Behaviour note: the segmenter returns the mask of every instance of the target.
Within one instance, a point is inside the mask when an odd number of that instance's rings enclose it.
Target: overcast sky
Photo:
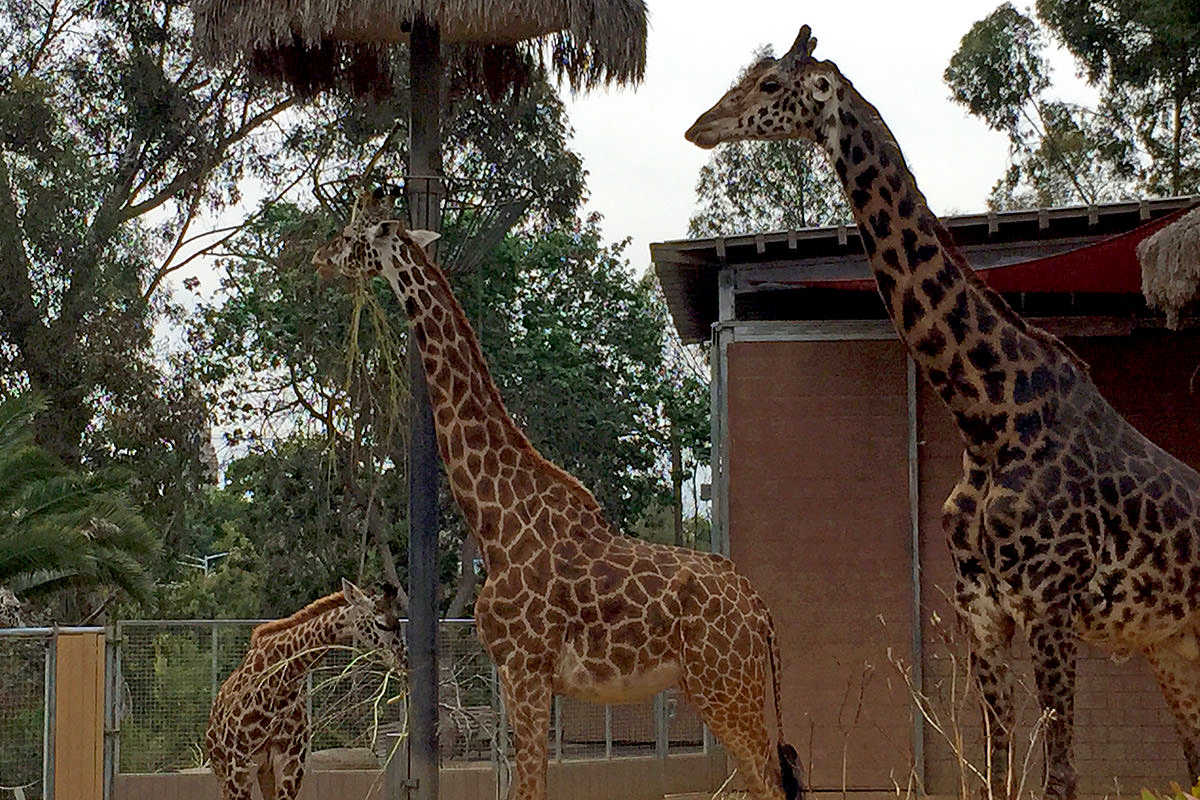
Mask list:
[[[639,273],[649,265],[649,243],[685,237],[698,172],[710,154],[683,140],[683,134],[698,115],[715,103],[762,44],[771,44],[778,55],[788,50],[801,24],[809,24],[819,42],[814,56],[834,61],[868,101],[875,104],[894,133],[935,213],[981,211],[990,188],[1006,166],[1007,140],[952,102],[941,74],[969,26],[995,9],[1001,0],[868,0],[822,3],[770,0],[707,2],[703,0],[647,0],[650,17],[647,73],[640,87],[596,92],[567,99],[570,120],[575,130],[574,146],[589,173],[590,208],[604,215],[604,234],[610,241],[633,237],[626,255]],[[1056,82],[1075,83],[1070,58],[1055,57]]]

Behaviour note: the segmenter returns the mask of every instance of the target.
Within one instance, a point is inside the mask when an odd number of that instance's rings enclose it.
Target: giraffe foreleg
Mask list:
[[[539,672],[517,669],[506,666],[500,670],[502,692],[506,713],[514,733],[516,766],[514,782],[509,791],[509,800],[547,800],[548,738],[552,699],[552,682],[550,676]]]
[[[1077,644],[1074,633],[1067,623],[1052,616],[1033,625],[1030,632],[1030,642],[1032,646],[1034,675],[1041,709],[1053,712],[1045,727],[1045,744],[1046,760],[1044,796],[1048,800],[1072,800],[1076,796],[1077,776],[1072,755]]]

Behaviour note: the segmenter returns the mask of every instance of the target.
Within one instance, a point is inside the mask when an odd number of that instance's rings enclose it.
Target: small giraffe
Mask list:
[[[1191,784],[1200,774],[1200,543],[1200,475],[1143,437],[1100,396],[1083,363],[1059,340],[1022,319],[972,271],[921,194],[888,127],[832,62],[812,59],[816,42],[805,25],[786,56],[762,60],[687,131],[686,138],[705,149],[732,140],[804,138],[824,147],[844,185],[886,310],[907,350],[950,409],[965,443],[964,474],[944,505],[943,518],[956,571],[956,601],[974,641],[972,661],[983,691],[993,746],[993,781],[1003,776],[1014,716],[1005,652],[1017,628],[1031,641],[1039,702],[1055,712],[1047,731],[1046,797],[1072,798],[1078,780],[1071,755],[1077,638],[1118,653],[1142,652],[1153,668],[1182,735]]]
[[[456,501],[480,548],[488,575],[475,604],[477,631],[500,674],[502,694],[516,741],[516,778],[509,795],[518,800],[545,800],[549,722],[554,693],[600,703],[634,702],[678,685],[733,756],[750,793],[759,800],[795,799],[802,791],[795,750],[783,742],[778,673],[779,654],[771,614],[748,582],[724,557],[632,539],[614,532],[605,522],[596,499],[576,479],[540,455],[508,413],[491,378],[476,337],[442,272],[423,251],[434,234],[406,230],[400,221],[351,225],[315,252],[314,263],[322,274],[337,273],[355,279],[382,273],[404,305],[426,372],[439,447]],[[768,679],[772,682],[778,737],[773,757],[764,717]]]
[[[334,645],[345,644],[371,651],[390,670],[402,669],[404,649],[396,587],[385,586],[379,594],[369,594],[343,578],[342,591],[323,597],[288,617],[257,626],[252,633],[248,652],[239,667],[226,679],[214,699],[205,738],[212,769],[221,786],[223,800],[249,800],[256,778],[263,800],[295,800],[299,791],[310,736],[304,677]]]

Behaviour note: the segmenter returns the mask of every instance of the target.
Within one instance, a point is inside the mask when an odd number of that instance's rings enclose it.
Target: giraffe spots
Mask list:
[[[993,370],[984,373],[982,376],[985,394],[989,402],[996,404],[1002,403],[1005,399],[1008,376],[1006,372]]]
[[[905,331],[912,330],[920,319],[924,316],[925,310],[913,291],[911,287],[904,290],[901,309],[901,324]]]
[[[861,210],[870,202],[871,196],[870,192],[860,188],[855,188],[850,193],[850,197],[852,204],[856,210]]]
[[[967,290],[960,290],[953,299],[951,308],[945,315],[944,319],[957,345],[962,345],[968,334],[971,330],[968,308]]]
[[[891,236],[891,216],[886,209],[870,216],[869,221],[874,236],[881,239],[885,239]]]
[[[847,182],[848,178],[848,170],[846,162],[843,158],[840,157],[835,160],[834,165],[835,171],[843,184]]]
[[[935,277],[922,279],[921,288],[929,300],[931,308],[936,309],[941,303],[945,296],[945,289]]]
[[[929,331],[915,346],[917,352],[929,358],[935,358],[941,355],[944,351],[947,343],[945,336],[939,328],[933,327]]]
[[[975,368],[982,371],[991,370],[1000,363],[1000,357],[986,340],[977,342],[968,352],[968,359]]]
[[[861,140],[867,151],[874,154],[876,145],[874,135],[868,128],[861,131]]]
[[[899,202],[897,206],[897,212],[900,217],[904,219],[911,219],[915,210],[915,203],[911,194],[906,194]]]

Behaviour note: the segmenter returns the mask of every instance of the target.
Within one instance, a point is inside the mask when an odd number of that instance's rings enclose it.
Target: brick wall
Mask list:
[[[730,527],[732,555],[774,609],[783,649],[784,710],[790,736],[813,765],[817,787],[840,789],[844,764],[847,788],[888,789],[907,776],[912,755],[909,695],[887,652],[911,662],[909,535],[904,355],[897,342],[734,343],[729,349]],[[1102,653],[1084,647],[1079,664],[1076,753],[1082,795],[1123,794],[1185,778],[1184,763],[1169,714],[1146,665],[1139,657],[1117,665]],[[946,726],[961,732],[969,757],[978,765],[982,749],[977,700],[963,693],[966,672],[952,612],[942,592],[954,585],[940,521],[941,504],[960,473],[962,445],[943,405],[922,380],[918,387],[919,474],[925,687]],[[1150,438],[1190,464],[1200,466],[1200,334],[1141,333],[1132,337],[1077,340],[1069,343],[1092,367],[1094,380],[1113,405]],[[925,726],[926,790],[937,795],[957,793],[961,769],[944,737]],[[1014,656],[1021,719],[1028,725],[1038,717],[1029,662],[1023,644]],[[857,720],[852,722],[868,663],[873,669]],[[1041,783],[1036,746],[1029,767],[1030,789]]]
[[[848,788],[889,787],[892,774],[906,775],[912,752],[907,698],[895,691],[887,656],[888,647],[907,654],[910,646],[905,375],[904,353],[896,342],[814,342],[810,343],[734,343],[729,348],[730,531],[732,556],[773,609],[783,652],[784,713],[788,734],[807,763],[811,758],[814,784],[823,788],[841,788],[844,763]]]

